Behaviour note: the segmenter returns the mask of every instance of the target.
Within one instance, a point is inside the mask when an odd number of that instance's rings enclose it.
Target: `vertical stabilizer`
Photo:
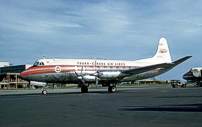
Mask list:
[[[165,38],[162,38],[159,40],[158,49],[156,53],[153,58],[155,60],[157,61],[155,62],[164,63],[171,63],[172,62],[170,53],[169,49],[168,44]]]

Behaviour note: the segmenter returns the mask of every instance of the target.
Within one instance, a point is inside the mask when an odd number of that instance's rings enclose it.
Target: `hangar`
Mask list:
[[[30,83],[27,81],[23,80],[19,77],[21,72],[32,66],[33,65],[27,65],[29,64],[23,65],[16,65],[14,66],[9,64],[9,62],[0,62],[0,89],[2,88],[6,89],[15,88],[15,89],[25,87],[30,87]]]

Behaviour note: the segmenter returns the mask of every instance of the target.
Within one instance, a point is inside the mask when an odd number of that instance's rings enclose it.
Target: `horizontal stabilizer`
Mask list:
[[[183,62],[192,57],[193,56],[188,56],[184,57],[178,60],[173,62],[174,64],[173,68],[174,67],[178,65]]]

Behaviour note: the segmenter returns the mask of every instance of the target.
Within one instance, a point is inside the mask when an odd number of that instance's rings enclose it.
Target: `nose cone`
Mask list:
[[[192,72],[190,71],[188,72],[183,75],[183,79],[188,80],[192,79],[194,77]]]
[[[186,81],[187,75],[186,77],[187,73],[186,72],[183,76],[183,80],[184,78]]]
[[[20,73],[20,77],[21,79],[29,81],[28,79],[28,75],[27,75],[26,71],[24,71]]]

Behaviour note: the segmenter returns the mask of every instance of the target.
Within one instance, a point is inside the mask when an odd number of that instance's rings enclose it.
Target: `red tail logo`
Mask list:
[[[168,51],[165,49],[161,49],[160,48],[159,53],[166,53]]]

